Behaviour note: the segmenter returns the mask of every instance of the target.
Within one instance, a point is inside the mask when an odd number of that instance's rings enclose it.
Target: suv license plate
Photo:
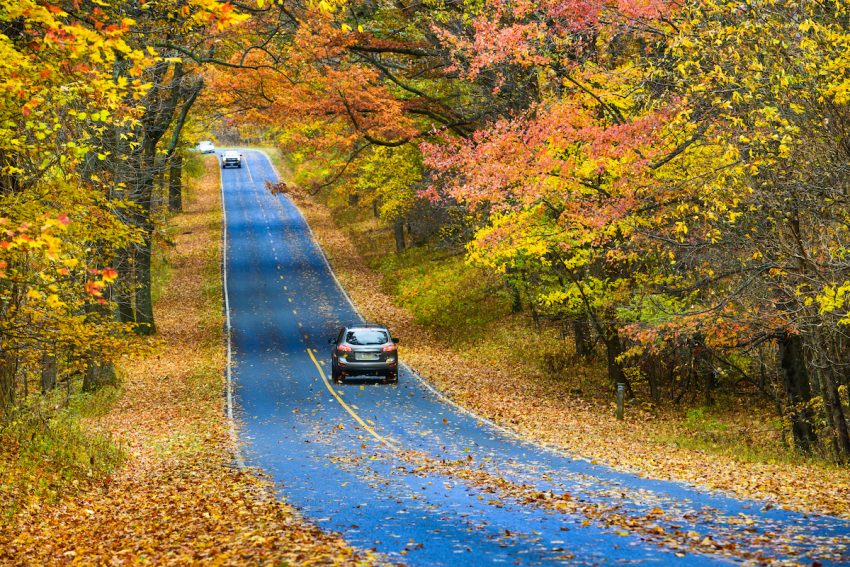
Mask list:
[[[356,356],[357,360],[370,361],[374,361],[379,359],[379,355],[376,353],[357,353]]]

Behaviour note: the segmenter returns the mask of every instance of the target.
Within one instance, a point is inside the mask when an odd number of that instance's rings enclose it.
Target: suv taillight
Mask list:
[[[390,344],[382,347],[382,352],[392,352],[397,350],[397,348],[395,344]]]
[[[345,345],[339,345],[336,349],[340,352],[352,352],[353,350],[351,346]]]

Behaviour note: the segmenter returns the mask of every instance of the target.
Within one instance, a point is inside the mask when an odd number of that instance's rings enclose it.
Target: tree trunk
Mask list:
[[[41,368],[41,381],[40,379],[42,393],[46,393],[52,390],[56,387],[57,377],[57,361],[55,355],[45,353],[42,355]]]
[[[166,169],[164,164],[155,172],[154,181],[152,187],[150,206],[150,212],[155,215],[161,211],[167,199],[166,174]]]
[[[119,258],[117,265],[118,277],[118,282],[112,286],[111,293],[117,307],[117,312],[118,320],[125,323],[131,323],[135,321],[135,313],[133,307],[132,297],[134,282],[135,281],[132,258],[134,253],[130,247],[121,251],[118,256]]]
[[[116,373],[112,364],[102,364],[93,362],[88,368],[84,376],[82,390],[87,393],[97,391],[105,386],[117,384]]]
[[[809,405],[811,398],[811,392],[808,372],[805,361],[802,339],[801,335],[785,333],[779,338],[780,362],[783,374],[784,387],[788,400],[788,411],[795,447],[803,453],[810,453],[817,441],[817,437],[812,425],[811,409]]]
[[[582,358],[586,359],[591,357],[593,354],[593,347],[590,322],[585,319],[580,320],[574,320],[572,324],[575,342],[575,346],[576,354]]]
[[[613,329],[605,339],[607,354],[608,378],[615,389],[617,384],[622,383],[626,385],[626,394],[629,399],[634,398],[634,394],[629,381],[623,371],[621,363],[616,360],[624,352],[621,340],[617,331]]]
[[[404,225],[403,221],[399,220],[394,223],[394,234],[397,254],[404,251],[406,247],[405,242],[404,229]]]
[[[136,255],[135,270],[137,281],[135,292],[136,332],[141,335],[153,335],[155,331],[152,296],[151,266],[152,252],[152,235],[148,231],[141,246]]]
[[[183,158],[181,154],[176,154],[171,157],[169,168],[168,203],[170,212],[178,212],[182,211],[182,180]]]
[[[15,404],[15,394],[17,363],[15,356],[10,351],[0,353],[0,410],[7,416]]]
[[[838,460],[845,463],[850,457],[850,434],[835,381],[832,375],[831,369],[827,369],[822,374],[823,383],[825,408],[831,418],[834,442],[837,452]]]
[[[153,235],[154,230],[150,207],[153,192],[156,170],[156,138],[147,139],[144,147],[135,164],[136,169],[134,179],[133,200],[140,206],[133,219],[134,223],[143,233],[142,242],[137,246],[133,264],[135,280],[134,285],[134,300],[136,333],[142,335],[150,335],[155,333],[152,299],[151,294],[151,266]]]

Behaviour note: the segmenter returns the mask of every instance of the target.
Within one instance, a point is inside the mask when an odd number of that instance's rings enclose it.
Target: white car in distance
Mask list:
[[[236,151],[228,150],[221,156],[222,162],[222,169],[230,167],[242,168],[242,155]]]
[[[200,141],[196,147],[197,151],[204,154],[215,153],[215,148],[214,144],[210,141]]]

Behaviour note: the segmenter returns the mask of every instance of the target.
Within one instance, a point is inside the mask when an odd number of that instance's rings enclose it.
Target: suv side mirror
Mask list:
[[[392,341],[394,344],[398,344],[399,342],[399,338],[393,338]]]

